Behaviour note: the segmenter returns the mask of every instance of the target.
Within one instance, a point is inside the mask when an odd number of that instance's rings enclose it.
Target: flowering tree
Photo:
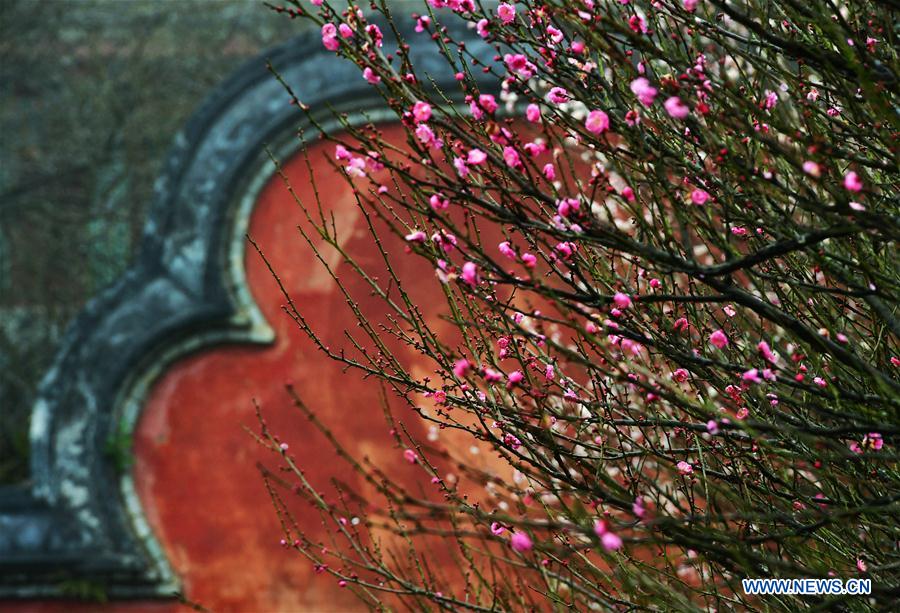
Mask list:
[[[328,346],[289,297],[286,311],[324,354],[362,373],[414,411],[414,418],[454,437],[451,445],[420,437],[385,404],[399,458],[419,469],[418,490],[332,441],[352,471],[375,488],[382,500],[364,499],[338,481],[338,496],[324,496],[263,421],[260,440],[279,453],[294,487],[335,531],[331,544],[313,542],[298,528],[283,502],[283,474],[264,473],[284,527],[286,543],[371,605],[483,610],[564,607],[614,609],[752,607],[789,610],[818,603],[859,609],[900,600],[900,473],[895,446],[900,438],[897,159],[897,58],[891,1],[789,0],[532,0],[486,5],[477,0],[430,0],[417,10],[415,31],[438,47],[459,90],[441,91],[410,60],[389,3],[373,3],[369,13],[316,0],[310,13],[297,4],[273,8],[316,23],[325,47],[356,65],[405,127],[406,142],[386,142],[377,126],[344,124],[334,140],[334,163],[353,186],[381,263],[366,267],[342,250],[332,221],[320,202],[301,202],[318,236],[382,303],[384,320],[362,310],[335,266],[307,236],[360,322],[344,349]],[[861,577],[872,577],[872,596],[747,598],[739,581],[746,577]],[[476,57],[441,24],[463,18],[497,50],[490,62]],[[441,330],[419,310],[408,289],[415,284],[446,298]],[[434,280],[402,278],[393,265],[398,257],[425,258],[436,272]],[[393,342],[411,347],[434,374],[420,377],[390,351]],[[292,389],[297,407],[328,437],[331,431]],[[492,451],[492,463],[475,465],[467,451],[471,444]]]

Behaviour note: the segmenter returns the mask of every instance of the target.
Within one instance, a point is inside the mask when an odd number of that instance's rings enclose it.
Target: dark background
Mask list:
[[[128,267],[137,247],[155,179],[174,136],[212,88],[247,60],[300,32],[301,25],[253,0],[0,0],[0,483],[20,482],[28,476],[28,421],[37,386],[69,322],[96,292],[116,279]]]

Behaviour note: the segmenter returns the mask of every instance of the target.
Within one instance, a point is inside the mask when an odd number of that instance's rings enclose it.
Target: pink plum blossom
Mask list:
[[[642,105],[647,106],[652,105],[658,92],[658,90],[650,85],[649,80],[643,77],[640,77],[631,82],[630,88]]]
[[[863,446],[870,449],[877,451],[882,449],[884,443],[881,433],[871,432],[864,437],[863,442]]]
[[[431,106],[426,102],[418,101],[413,106],[412,113],[414,120],[418,123],[426,122],[431,118],[432,112]]]
[[[513,550],[520,553],[526,552],[532,549],[533,544],[530,538],[525,532],[515,531],[511,535],[510,544]]]
[[[863,189],[863,185],[861,180],[856,172],[850,171],[845,175],[843,183],[844,187],[849,191],[854,192],[859,192]]]
[[[863,437],[861,443],[853,442],[849,445],[849,448],[853,453],[860,454],[866,449],[876,451],[883,449],[884,442],[881,434],[876,432],[870,432]]]
[[[532,77],[536,71],[536,67],[530,62],[524,54],[506,54],[504,57],[504,62],[509,70],[527,79]]]
[[[710,343],[719,349],[722,349],[727,346],[729,342],[726,334],[721,329],[715,331],[710,335],[709,340]]]
[[[574,211],[578,211],[580,207],[580,204],[578,200],[574,198],[566,198],[557,201],[557,212],[559,216],[566,218],[570,216]]]
[[[554,44],[558,44],[563,40],[564,36],[563,32],[551,25],[547,27],[547,34],[549,35],[550,39]]]
[[[477,148],[473,148],[467,153],[466,163],[470,165],[479,165],[485,162],[487,158],[487,154],[483,151]]]
[[[610,551],[618,550],[622,547],[623,543],[621,538],[609,530],[606,520],[596,520],[593,527],[594,533],[600,538],[601,543],[605,550]]]
[[[742,380],[749,383],[761,383],[762,381],[759,374],[759,369],[753,368],[748,370],[742,374]]]
[[[453,363],[453,371],[456,376],[462,378],[466,376],[468,372],[471,368],[471,364],[466,358],[462,358]]]
[[[778,360],[778,356],[773,352],[767,342],[761,341],[757,346],[758,350],[768,362],[772,364],[776,364]]]
[[[691,193],[691,200],[693,204],[698,205],[704,205],[710,198],[710,194],[704,190],[699,188],[695,188]]]
[[[515,148],[507,146],[503,150],[503,155],[505,163],[511,168],[518,168],[522,167],[522,163],[518,152]]]
[[[664,102],[664,106],[668,114],[675,119],[684,119],[689,115],[690,110],[682,101],[678,96],[671,96]]]
[[[515,451],[517,449],[522,446],[522,442],[515,436],[508,432],[503,435],[503,442],[510,447]],[[508,384],[507,387],[511,387]]]
[[[453,250],[457,242],[456,236],[443,230],[439,233],[434,233],[431,238],[433,242],[441,247],[443,251],[448,252]]]
[[[619,549],[623,546],[623,542],[621,538],[617,535],[611,532],[607,532],[606,534],[602,535],[601,540],[603,547],[608,551],[614,551]]]
[[[556,104],[561,104],[567,102],[569,99],[569,94],[564,88],[560,87],[554,87],[549,90],[548,96],[548,100]]]
[[[443,147],[443,141],[437,137],[431,127],[424,123],[420,123],[416,128],[415,133],[419,141],[432,148],[438,149]]]
[[[514,6],[508,3],[501,3],[498,7],[497,12],[498,16],[504,24],[508,24],[515,20],[516,10]]]
[[[588,115],[585,124],[585,128],[590,132],[594,134],[600,134],[608,130],[610,125],[609,117],[603,110],[592,110]]]
[[[566,241],[558,243],[555,247],[555,250],[560,254],[563,259],[568,259],[572,257],[576,251],[576,247],[573,243]]]
[[[624,310],[631,306],[632,302],[629,296],[621,292],[617,292],[613,297],[613,302],[616,304],[617,308]]]
[[[546,143],[535,140],[537,141],[532,141],[525,144],[524,147],[527,153],[532,157],[536,157],[546,151],[548,147]]]
[[[362,74],[364,79],[371,84],[376,84],[381,81],[381,77],[374,72],[371,67],[365,67]]]
[[[321,37],[323,46],[330,51],[336,51],[340,45],[339,39],[337,37],[337,29],[335,25],[331,23],[324,23],[321,29]]]
[[[357,177],[364,177],[365,175],[366,162],[364,158],[358,157],[352,157],[349,162],[344,168],[349,175]]]
[[[642,497],[638,495],[635,499],[632,505],[632,513],[640,519],[644,518],[646,514],[646,508]]]
[[[629,26],[631,30],[637,33],[648,33],[647,23],[645,19],[639,14],[634,14],[628,19]]]
[[[476,285],[478,281],[478,266],[473,262],[469,261],[464,264],[462,268],[461,279],[470,286]]]
[[[498,105],[494,96],[489,94],[483,94],[478,97],[477,102],[474,99],[470,105],[470,109],[475,119],[482,119],[484,112],[493,113],[497,110]]]
[[[445,210],[449,207],[450,201],[440,193],[436,193],[431,196],[429,200],[429,203],[432,209],[437,212]]]
[[[454,157],[453,164],[458,174],[461,178],[465,178],[469,173],[469,169],[464,159],[459,157]]]
[[[375,44],[379,48],[383,46],[383,35],[380,29],[377,25],[373,24],[368,24],[365,29],[366,33],[372,38]]]

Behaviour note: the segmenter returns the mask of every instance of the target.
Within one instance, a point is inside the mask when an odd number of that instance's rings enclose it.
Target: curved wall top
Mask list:
[[[243,277],[244,232],[258,189],[274,171],[264,152],[267,144],[283,154],[298,146],[292,135],[306,120],[266,68],[267,58],[304,102],[327,123],[333,109],[350,114],[352,121],[387,120],[395,117],[354,65],[323,49],[316,33],[289,42],[246,64],[209,96],[174,142],[156,187],[139,254],[130,269],[113,285],[94,298],[71,325],[50,370],[44,378],[31,420],[31,477],[27,485],[0,487],[0,599],[63,596],[63,583],[82,579],[102,586],[108,596],[129,598],[172,595],[180,584],[147,523],[129,471],[130,437],[149,385],[177,358],[202,347],[225,342],[268,343],[273,334],[251,299]],[[399,27],[417,71],[448,87],[455,82],[429,35],[413,33],[413,23],[401,22]],[[468,51],[488,63],[495,50],[473,34],[460,19],[446,21],[450,37],[466,41]],[[393,46],[387,27],[385,47]]]

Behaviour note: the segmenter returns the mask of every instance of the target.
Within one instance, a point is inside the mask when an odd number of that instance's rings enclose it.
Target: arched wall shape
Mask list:
[[[25,485],[0,488],[0,598],[33,598],[65,596],[67,584],[79,581],[97,585],[111,598],[171,597],[180,584],[147,523],[128,468],[132,432],[150,386],[174,360],[205,347],[223,343],[268,343],[273,333],[247,291],[243,271],[244,234],[256,195],[274,170],[265,153],[267,145],[283,155],[298,147],[294,130],[307,121],[266,67],[266,59],[327,127],[335,111],[347,113],[351,122],[397,119],[353,64],[323,49],[317,33],[287,43],[246,64],[211,95],[176,139],[155,189],[141,248],[133,265],[120,280],[93,299],[71,325],[52,366],[44,378],[32,417],[31,439],[32,453],[31,480]],[[400,20],[398,30],[418,71],[449,91],[459,90],[430,36],[414,33],[412,21]],[[488,64],[495,51],[457,18],[446,21],[448,37],[466,41],[468,52]],[[383,26],[386,48],[396,44],[389,28]]]

